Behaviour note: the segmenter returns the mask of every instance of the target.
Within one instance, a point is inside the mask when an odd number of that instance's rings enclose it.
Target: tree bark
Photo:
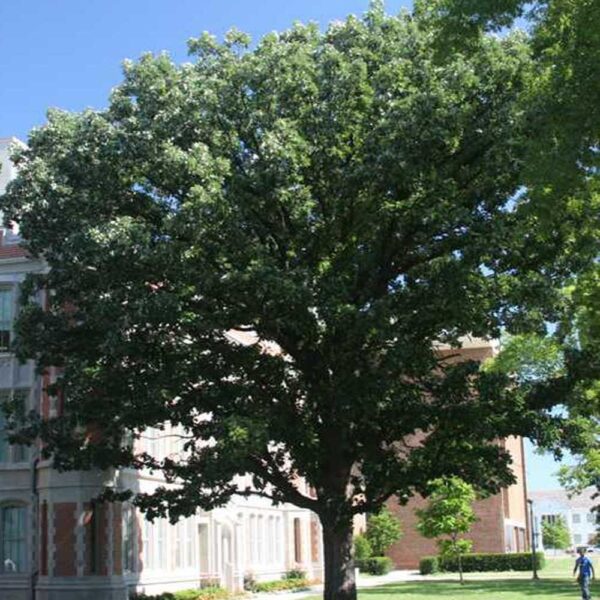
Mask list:
[[[323,525],[324,571],[324,591],[323,596],[324,600],[356,600],[357,596],[356,587],[355,570],[353,554],[353,525],[351,521],[335,527]]]

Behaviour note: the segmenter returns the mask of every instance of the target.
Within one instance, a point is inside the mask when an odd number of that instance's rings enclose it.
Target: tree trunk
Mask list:
[[[463,574],[462,561],[462,553],[458,552],[458,563],[459,573],[460,585],[464,584]]]
[[[335,527],[323,525],[324,571],[324,600],[356,600],[357,595],[353,554],[353,526],[351,520],[349,523]]]

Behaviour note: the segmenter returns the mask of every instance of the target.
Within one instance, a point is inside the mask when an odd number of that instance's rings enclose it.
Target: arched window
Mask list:
[[[0,573],[24,573],[27,569],[27,507],[22,505],[1,505],[0,510]]]

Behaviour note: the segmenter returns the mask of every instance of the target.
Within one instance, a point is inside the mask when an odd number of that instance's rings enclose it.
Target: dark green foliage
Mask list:
[[[434,574],[440,571],[440,561],[438,556],[427,556],[420,559],[419,565],[419,570],[420,574],[425,575]]]
[[[352,513],[378,510],[392,493],[408,497],[436,477],[453,472],[491,492],[513,481],[508,456],[494,441],[508,434],[539,434],[559,423],[548,412],[524,410],[528,400],[512,389],[503,375],[481,372],[476,363],[442,364],[433,343],[458,344],[461,335],[495,336],[504,327],[540,327],[553,307],[554,266],[563,246],[541,236],[532,255],[527,249],[537,217],[531,204],[516,202],[525,122],[519,102],[531,64],[522,38],[481,39],[470,58],[458,54],[444,66],[434,65],[427,23],[406,17],[371,16],[362,21],[353,18],[322,33],[312,25],[263,39],[254,50],[240,53],[238,37],[221,46],[207,36],[191,43],[196,64],[179,68],[165,56],[148,56],[126,66],[124,83],[116,89],[106,112],[50,113],[47,126],[32,133],[28,147],[16,159],[21,173],[2,200],[7,217],[18,221],[31,253],[44,252],[50,272],[30,279],[27,289],[53,289],[47,313],[30,303],[21,310],[17,348],[21,356],[34,356],[42,368],[57,364],[64,370],[52,391],[63,390],[68,415],[37,426],[59,468],[126,466],[155,468],[185,485],[135,497],[135,502],[151,516],[188,514],[200,504],[206,510],[254,490],[238,490],[231,482],[235,474],[254,473],[255,491],[314,510],[324,521],[348,523]],[[184,462],[132,455],[122,436],[168,420],[184,427],[187,456]],[[226,331],[251,328],[262,341],[277,343],[282,353],[264,353],[260,344],[234,344]],[[423,445],[409,452],[391,451],[416,431],[429,431]],[[103,444],[87,444],[88,423],[103,423]],[[307,498],[291,484],[300,473],[318,494]],[[197,446],[194,441],[212,437],[217,444]]]
[[[532,568],[532,557],[531,553],[508,553],[504,554],[484,553],[472,553],[462,556],[462,566],[464,572],[473,572],[530,571]],[[423,557],[420,562],[420,573],[425,575],[440,572],[458,572],[458,561],[454,559],[436,557]],[[538,569],[542,569],[545,564],[545,557],[541,551],[536,554],[536,565]]]
[[[384,575],[391,571],[393,564],[392,560],[388,557],[382,556],[377,556],[355,561],[357,566],[362,571],[374,575]]]
[[[544,121],[530,118],[531,81],[537,73],[528,41],[521,35],[471,38],[468,52],[449,52],[440,60],[437,25],[430,13],[387,17],[378,2],[363,19],[352,17],[323,31],[313,24],[266,36],[252,47],[245,35],[232,31],[221,44],[207,34],[190,42],[193,64],[176,65],[164,54],[125,64],[124,81],[113,91],[107,110],[72,114],[54,110],[15,158],[19,174],[0,201],[6,218],[18,222],[30,252],[47,260],[49,272],[31,277],[25,284],[16,345],[20,358],[34,358],[42,369],[60,367],[60,379],[48,391],[63,397],[65,413],[44,423],[33,419],[21,433],[22,441],[42,436],[44,452],[61,469],[127,467],[160,470],[168,482],[179,482],[131,499],[150,518],[166,515],[172,520],[227,503],[233,496],[257,494],[315,511],[323,525],[325,546],[343,545],[343,562],[325,575],[340,590],[353,589],[338,578],[351,570],[351,520],[356,513],[377,512],[393,494],[403,500],[426,491],[431,480],[453,474],[491,494],[514,481],[509,455],[496,442],[507,435],[528,435],[541,442],[560,439],[565,425],[553,409],[579,382],[565,357],[567,377],[558,390],[514,387],[506,374],[483,371],[476,362],[452,363],[439,357],[438,343],[457,348],[464,336],[494,338],[501,332],[537,332],[556,319],[562,305],[561,284],[586,263],[580,219],[589,210],[565,196],[524,195],[531,139],[540,139]],[[184,447],[179,456],[162,459],[134,453],[130,438],[168,421],[183,431]],[[253,474],[252,487],[237,488],[236,475]],[[51,289],[46,312],[33,300]],[[306,494],[294,484],[302,477],[314,493]],[[426,431],[418,447],[410,440]]]

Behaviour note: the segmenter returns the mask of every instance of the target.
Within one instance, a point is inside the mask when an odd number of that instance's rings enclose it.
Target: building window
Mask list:
[[[135,512],[130,505],[123,505],[122,514],[123,523],[122,524],[122,546],[123,568],[125,572],[135,572],[135,545],[136,525]]]
[[[0,352],[4,352],[9,351],[12,326],[13,314],[13,293],[11,288],[0,288]]]
[[[195,536],[196,524],[194,518],[190,518],[185,522],[186,542],[186,558],[187,560],[186,565],[189,569],[194,566],[194,560]]]
[[[166,521],[161,518],[154,523],[154,530],[156,541],[155,568],[164,568],[164,562],[166,558],[166,546],[165,529]]]
[[[578,513],[573,513],[572,518],[572,523],[575,524],[580,524],[581,522],[581,515]]]
[[[179,520],[174,527],[174,568],[179,569],[184,566],[183,555],[183,534],[184,522],[183,520]]]
[[[193,518],[180,519],[174,527],[174,560],[176,569],[185,568],[190,568],[194,567],[194,542],[195,522]]]
[[[26,527],[27,509],[23,506],[3,506],[0,510],[0,541],[1,557],[0,572],[7,573],[21,573],[26,571],[26,557],[27,553],[26,544],[27,539],[26,534]]]
[[[294,530],[294,559],[297,564],[302,563],[302,550],[301,527],[301,522],[299,518],[295,518],[293,522]]]
[[[147,569],[152,569],[154,565],[153,565],[152,538],[152,523],[144,519],[142,531],[142,543],[143,563],[143,567]]]
[[[0,390],[0,463],[14,463],[25,462],[28,458],[28,448],[23,445],[11,445],[8,441],[8,420],[6,414],[1,408],[8,403],[11,403],[15,412],[19,415],[23,415],[25,412],[29,395],[29,389],[17,389],[15,390]]]
[[[590,523],[595,523],[596,521],[596,514],[594,513],[587,513],[586,518],[587,522]]]
[[[545,514],[547,515],[542,515],[542,523],[552,523],[552,524],[556,523],[558,516],[559,515],[553,514]]]
[[[101,574],[105,565],[106,537],[106,516],[107,506],[101,502],[93,501],[86,507],[84,514],[84,529],[86,553],[86,573],[92,575]]]

